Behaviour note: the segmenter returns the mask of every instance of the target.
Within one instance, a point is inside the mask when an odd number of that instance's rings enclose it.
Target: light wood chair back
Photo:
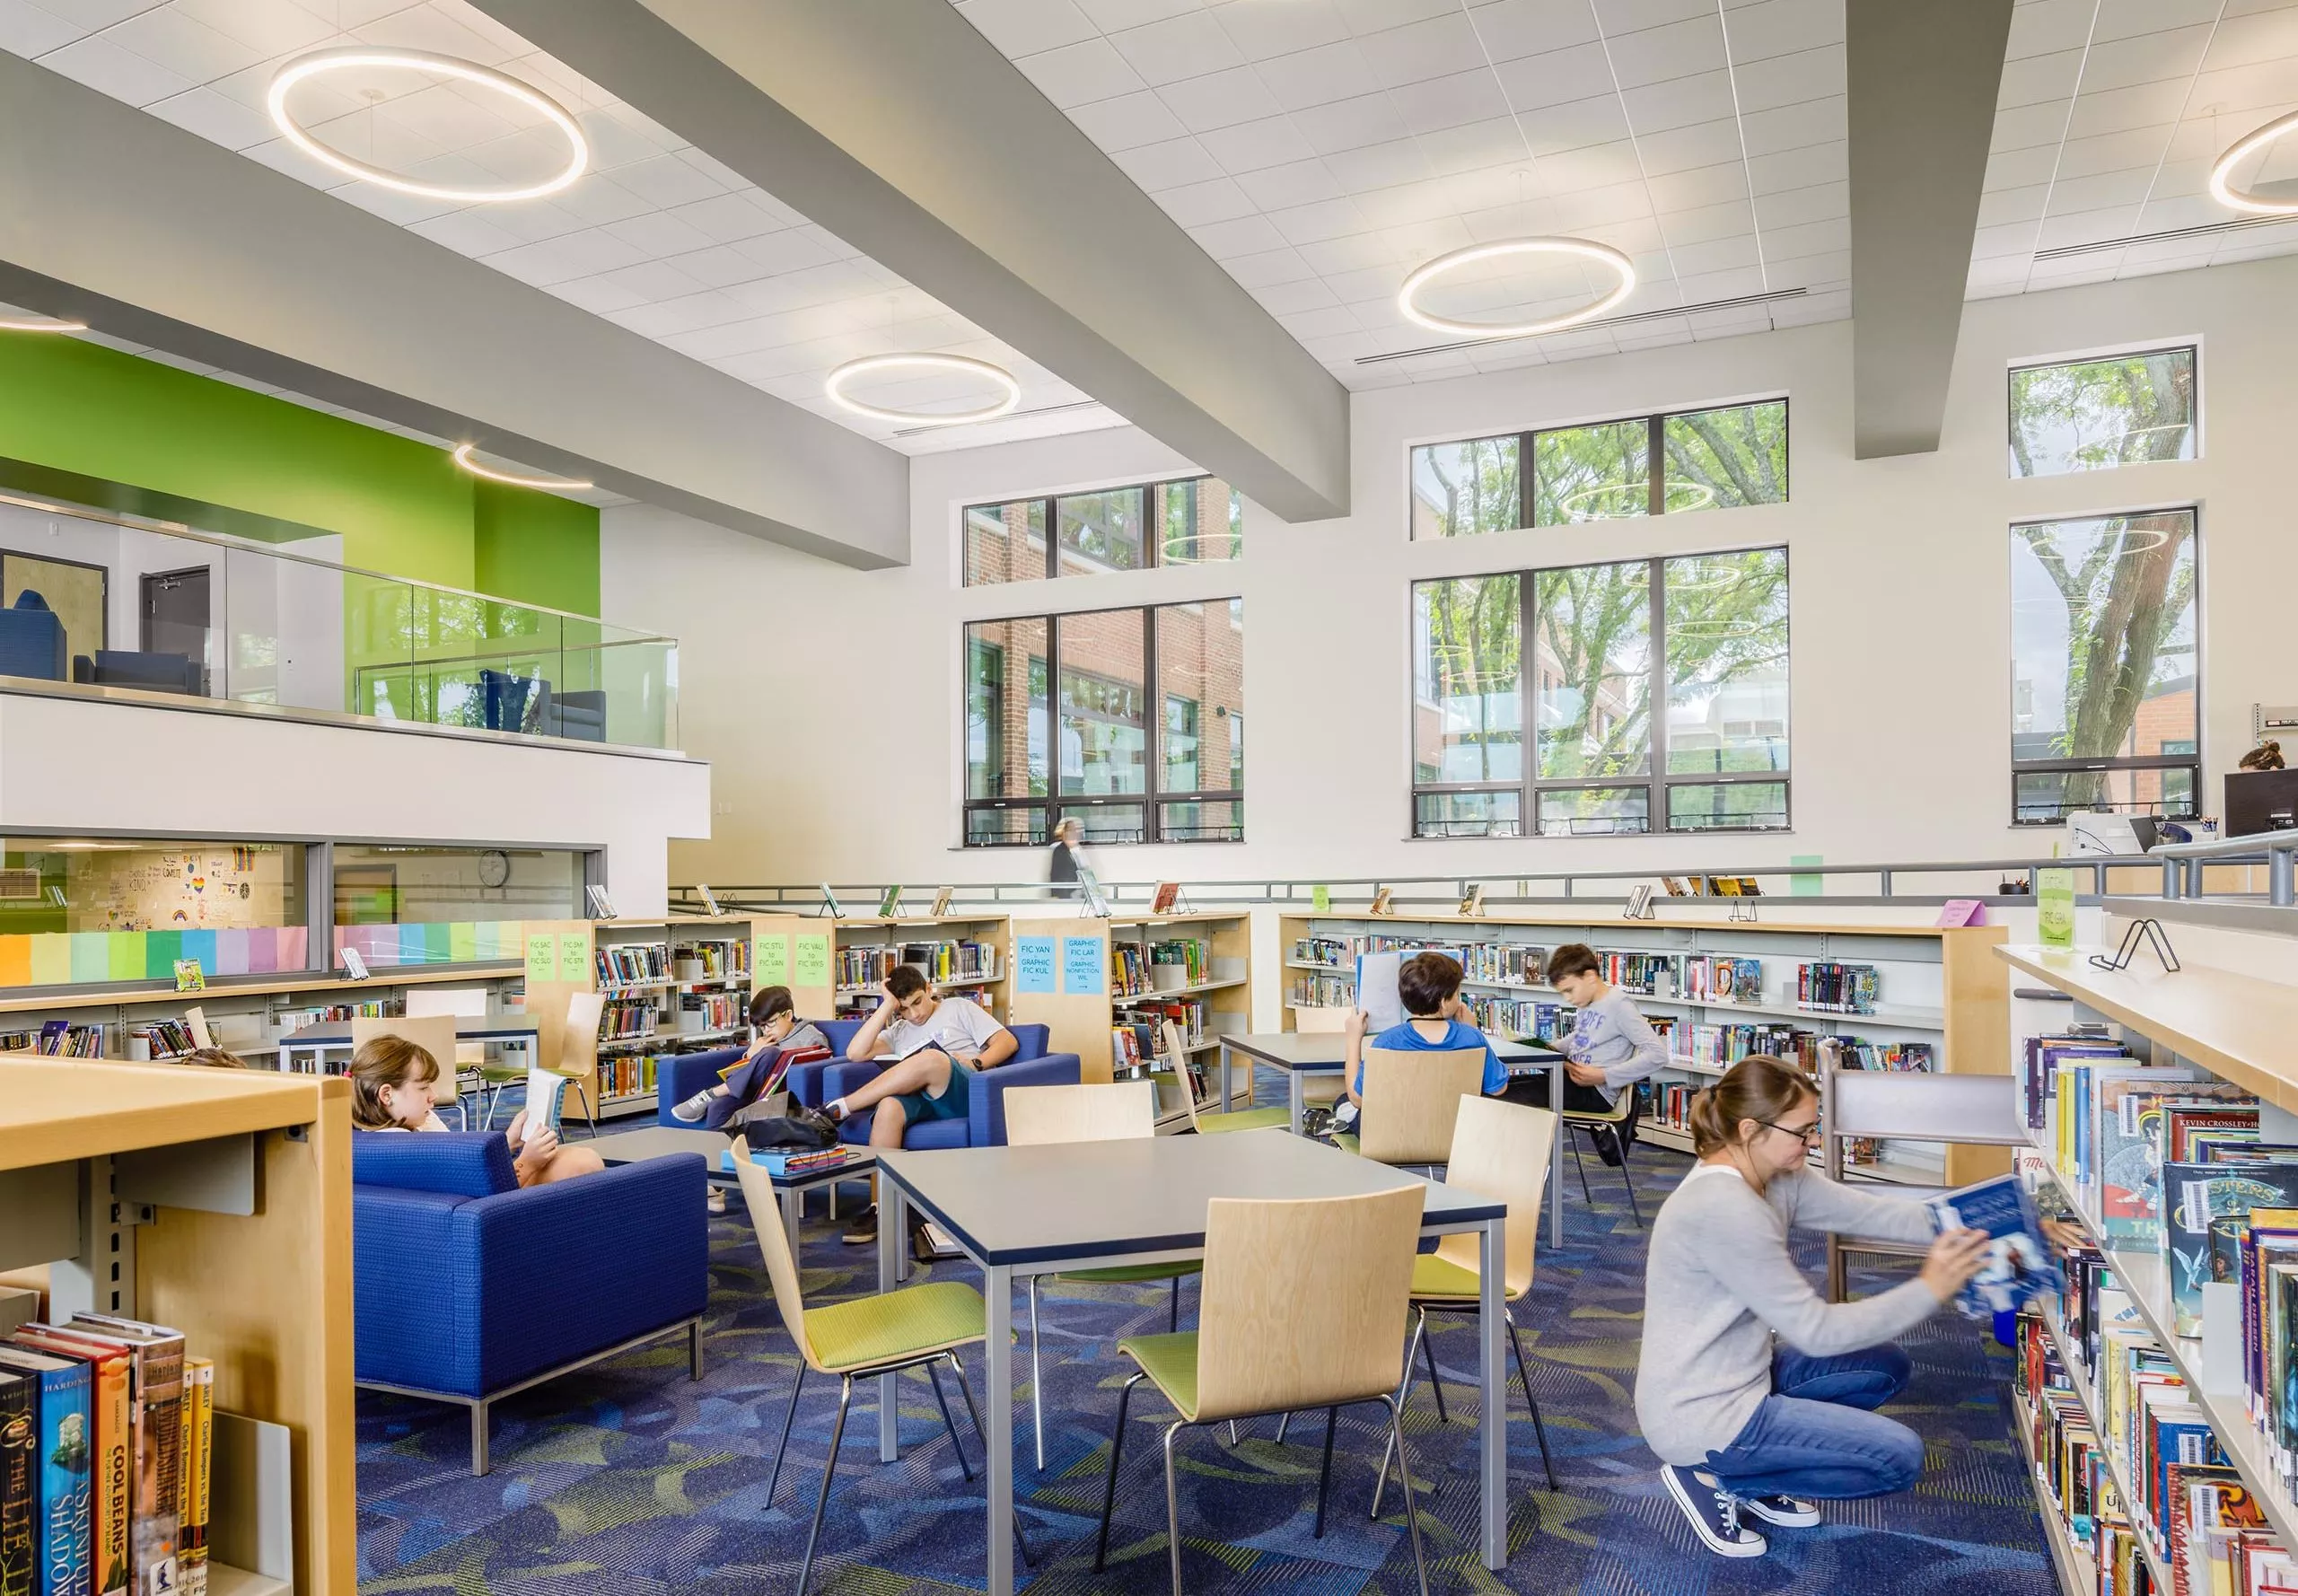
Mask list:
[[[752,1162],[747,1140],[737,1138],[732,1144],[735,1170],[767,1267],[776,1307],[794,1346],[808,1364],[819,1370],[821,1365],[806,1335],[804,1305],[797,1263],[792,1254],[781,1209],[767,1170]]]
[[[1012,1146],[1145,1138],[1154,1136],[1155,1089],[1151,1082],[1144,1080],[1111,1083],[1041,1086],[1010,1090],[1004,1095],[1007,1141]]]
[[[355,1017],[352,1022],[352,1039],[355,1051],[374,1038],[395,1035],[425,1048],[440,1066],[429,1092],[434,1105],[452,1105],[459,1100],[456,1050],[457,1017],[452,1014],[426,1016]]]
[[[1479,1048],[1429,1052],[1367,1048],[1364,1059],[1364,1113],[1359,1148],[1363,1156],[1392,1164],[1439,1164],[1449,1157],[1461,1100],[1481,1094],[1486,1053]]]
[[[1534,1281],[1536,1241],[1559,1116],[1550,1110],[1479,1096],[1460,1102],[1444,1183],[1505,1202],[1504,1293],[1510,1302],[1523,1297]],[[1437,1254],[1472,1273],[1478,1272],[1478,1238],[1469,1232],[1441,1237]]]
[[[408,989],[405,998],[405,1011],[409,1017],[452,1016],[472,1018],[484,1017],[488,1010],[488,995],[485,987],[418,987]],[[485,1062],[484,1042],[458,1042],[453,1057],[458,1068],[475,1068]]]
[[[1417,1183],[1361,1197],[1281,1200],[1211,1199],[1208,1206],[1197,1358],[1197,1421],[1364,1400],[1394,1390],[1401,1375],[1408,1300],[1425,1188]]]
[[[578,990],[569,994],[566,1020],[560,1034],[558,1051],[551,1072],[593,1086],[596,1078],[600,1028],[606,997],[599,992]]]
[[[1345,1031],[1352,1009],[1341,1006],[1305,1006],[1294,1009],[1295,1030],[1302,1034],[1337,1034]]]

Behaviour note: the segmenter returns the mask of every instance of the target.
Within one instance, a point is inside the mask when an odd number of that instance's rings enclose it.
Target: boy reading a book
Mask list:
[[[720,1082],[672,1107],[675,1118],[736,1134],[759,1101],[778,1086],[788,1066],[803,1054],[815,1053],[825,1057],[830,1052],[827,1038],[813,1023],[798,1020],[790,989],[779,985],[764,987],[753,996],[747,1014],[757,1039],[745,1057],[727,1069]]]
[[[1576,1011],[1574,1030],[1559,1047],[1567,1058],[1562,1109],[1576,1113],[1607,1115],[1614,1109],[1623,1091],[1631,1094],[1627,1118],[1598,1141],[1597,1151],[1605,1163],[1616,1165],[1633,1142],[1642,1106],[1633,1086],[1669,1065],[1668,1049],[1630,1000],[1601,978],[1599,957],[1584,943],[1567,943],[1554,950],[1548,961],[1548,980]],[[1547,1107],[1548,1080],[1544,1073],[1512,1085],[1510,1099]]]
[[[883,982],[881,1003],[850,1041],[846,1056],[855,1062],[890,1057],[894,1061],[869,1083],[824,1106],[833,1122],[873,1109],[869,1141],[873,1148],[899,1148],[909,1125],[969,1116],[971,1075],[1011,1059],[1019,1040],[978,1004],[964,998],[939,998],[921,969],[902,964]],[[877,1240],[877,1214],[873,1204],[843,1238],[849,1244],[866,1244]]]
[[[1485,1056],[1482,1092],[1487,1095],[1497,1095],[1508,1086],[1507,1072],[1486,1036],[1470,1023],[1460,995],[1464,972],[1459,960],[1441,952],[1421,952],[1401,961],[1398,974],[1399,999],[1408,1019],[1372,1038],[1371,1048],[1385,1050],[1434,1052],[1481,1048]],[[1363,1057],[1372,1016],[1360,1008],[1351,1013],[1345,1026],[1346,1043],[1345,1069],[1349,1103],[1361,1112],[1363,1102]]]

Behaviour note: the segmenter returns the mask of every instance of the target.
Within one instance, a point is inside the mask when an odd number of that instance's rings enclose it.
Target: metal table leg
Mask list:
[[[1559,1115],[1557,1132],[1551,1142],[1551,1166],[1548,1175],[1548,1197],[1551,1247],[1560,1247],[1563,1241],[1563,1172],[1566,1130],[1560,1118],[1566,1077],[1562,1063],[1558,1062],[1548,1066],[1549,1107]]]
[[[1501,1218],[1486,1222],[1479,1232],[1479,1421],[1481,1551],[1485,1567],[1497,1572],[1506,1566],[1506,1388],[1503,1354],[1504,1329],[1504,1278],[1505,1251]]]
[[[1218,1049],[1218,1074],[1220,1085],[1220,1096],[1219,1111],[1228,1112],[1232,1102],[1232,1055],[1229,1044],[1224,1039]],[[1183,1085],[1186,1090],[1188,1083],[1184,1075]]]
[[[1010,1267],[983,1267],[987,1337],[983,1354],[986,1369],[986,1466],[987,1596],[1012,1596],[1013,1590],[1013,1444],[1012,1313],[1013,1272]]]
[[[1288,1100],[1291,1132],[1296,1136],[1303,1134],[1305,1102],[1302,1073],[1297,1069],[1288,1069],[1286,1073],[1288,1081]]]
[[[903,1198],[891,1179],[878,1179],[878,1288],[881,1295],[896,1290],[907,1241]],[[878,1377],[880,1458],[890,1462],[898,1456],[898,1377],[891,1372]]]

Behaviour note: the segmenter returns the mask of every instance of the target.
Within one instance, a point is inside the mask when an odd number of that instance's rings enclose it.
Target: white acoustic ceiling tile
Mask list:
[[[1735,66],[1843,42],[1846,36],[1845,0],[1760,0],[1726,12],[1725,16],[1729,56]]]
[[[2223,0],[2101,0],[2094,33],[2094,46],[2141,36],[2152,36],[2215,22],[2222,8]]]
[[[1242,66],[1246,62],[1210,12],[1193,10],[1180,15],[1111,35],[1110,41],[1144,82],[1153,87]]]
[[[715,244],[709,247],[671,257],[671,262],[708,289],[719,289],[754,280],[761,273],[757,262],[731,245]]]
[[[1442,174],[1470,171],[1507,161],[1529,159],[1514,118],[1505,116],[1420,135],[1420,143],[1433,170]]]
[[[1233,175],[1314,158],[1317,153],[1289,118],[1277,116],[1206,131],[1199,139],[1222,169]]]
[[[2014,7],[2006,48],[2006,58],[2013,59],[2068,49],[2081,49],[2090,39],[2098,0],[2034,0]]]
[[[1334,238],[1302,246],[1299,253],[1321,275],[1329,278],[1346,272],[1372,269],[1391,262],[1396,255],[1385,238],[1374,232],[1350,236]]]
[[[1846,217],[1850,214],[1848,183],[1831,183],[1763,196],[1756,201],[1755,211],[1759,224],[1767,235],[1775,230]]]
[[[1746,151],[1751,156],[1773,153],[1805,145],[1848,140],[1846,101],[1840,96],[1742,115]]]
[[[616,170],[611,180],[651,205],[667,208],[691,203],[727,191],[727,186],[676,155],[666,153]]]
[[[1410,133],[1423,136],[1463,126],[1476,126],[1510,115],[1510,104],[1495,75],[1488,68],[1480,67],[1471,72],[1402,85],[1389,91],[1389,100]]]
[[[159,4],[110,29],[104,36],[109,42],[142,57],[196,84],[249,68],[260,58],[257,51],[235,39],[190,17],[171,5]]]
[[[1111,158],[1114,163],[1147,193],[1187,184],[1206,181],[1223,174],[1206,149],[1194,137],[1181,137],[1116,153]]]
[[[1272,314],[1282,315],[1332,307],[1343,303],[1323,281],[1313,277],[1287,283],[1269,285],[1252,291],[1255,298]]]
[[[1617,82],[1624,89],[1633,89],[1726,68],[1723,26],[1719,15],[1712,10],[1704,14],[1680,22],[1610,38],[1607,48]]]
[[[726,244],[776,230],[784,224],[780,219],[755,202],[763,197],[750,191],[721,195],[671,208],[664,213],[689,225],[717,243]]]
[[[243,150],[276,136],[269,121],[238,102],[202,86],[147,106],[151,113],[231,150]]]
[[[1294,336],[1305,341],[1324,338],[1361,336],[1363,330],[1351,310],[1345,306],[1336,306],[1281,315],[1276,319]]]
[[[2215,238],[2205,240],[2188,239],[2168,240],[2127,246],[2121,258],[2126,269],[2135,267],[2167,264],[2180,267],[2205,265],[2219,246],[2219,241]]]
[[[1277,115],[1279,108],[1251,66],[1244,66],[1164,84],[1155,92],[1187,129],[1201,133]]]
[[[690,331],[663,334],[661,340],[667,346],[689,356],[714,364],[794,340],[779,334],[784,320],[777,316],[741,318],[711,321]]]
[[[1408,137],[1410,134],[1389,96],[1381,94],[1302,110],[1290,118],[1315,153],[1324,154]]]
[[[2070,138],[2063,146],[2055,166],[2055,181],[2061,182],[2140,166],[2151,168],[2161,159],[2169,144],[2172,130],[2167,124],[2085,138]]]
[[[1765,248],[1765,273],[1770,288],[1810,287],[1817,284],[1847,281],[1851,274],[1851,256],[1847,250],[1795,257],[1774,257],[1771,241],[1767,236],[1763,241]]]
[[[1585,0],[1498,0],[1490,4],[1472,4],[1469,15],[1490,57],[1497,63],[1598,40],[1599,35],[1592,8]]]
[[[1437,179],[1358,194],[1353,197],[1358,210],[1372,227],[1389,230],[1416,227],[1459,216],[1465,204],[1455,180],[1474,174],[1454,174],[1453,178]]]
[[[42,0],[42,7],[74,27],[75,34],[83,35],[101,31],[148,8],[152,0]]]
[[[1213,6],[1213,13],[1247,61],[1259,61],[1331,44],[1350,37],[1346,22],[1329,0],[1289,0],[1288,4],[1270,4],[1259,0],[1232,0]]]
[[[1663,174],[1650,180],[1649,189],[1654,206],[1663,211],[1676,211],[1744,198],[1749,195],[1748,174],[1745,163],[1737,160]]]
[[[2062,137],[2072,108],[2066,102],[2050,102],[1998,110],[1995,120],[1989,151],[1994,153],[2037,146],[2056,146]]]
[[[654,203],[624,187],[618,179],[602,174],[592,174],[583,180],[551,197],[550,203],[578,218],[584,225],[596,226],[645,214],[654,207]]]
[[[1546,224],[1564,232],[1576,234],[1587,229],[1654,215],[1650,196],[1644,184],[1632,182],[1590,189],[1555,199],[1539,210]],[[1524,223],[1514,215],[1515,207],[1505,207],[1500,213],[1473,213],[1465,220],[1488,236],[1504,236],[1527,231]],[[1746,230],[1746,213],[1743,206],[1741,212],[1741,230]]]
[[[1998,85],[1997,109],[2048,103],[2063,105],[2076,91],[2083,74],[2085,52],[2078,48],[2048,53],[2006,62]]]
[[[656,211],[607,224],[605,231],[642,250],[649,259],[656,260],[710,249],[714,242],[710,236],[668,211]]]
[[[1656,215],[1622,219],[1590,226],[1583,230],[1581,235],[1620,250],[1633,258],[1664,250],[1665,241]]]
[[[506,44],[499,33],[471,25],[462,14],[450,15],[443,6],[420,4],[392,11],[353,30],[362,42],[427,51],[476,61],[487,66],[498,66],[518,52],[516,46]]]
[[[2050,144],[1998,152],[1989,156],[1984,186],[1987,189],[2011,189],[2048,182],[2057,169],[2057,151],[2056,141]]]
[[[259,59],[267,59],[320,47],[337,35],[333,22],[291,0],[174,0],[174,9],[246,45]]]
[[[1778,303],[1768,307],[1771,322],[1776,329],[1810,325],[1848,319],[1852,312],[1851,294],[1848,289],[1824,294],[1817,294],[1796,300]]]
[[[1258,62],[1254,68],[1281,110],[1290,110],[1373,93],[1380,86],[1355,40],[1341,41]]]
[[[1616,142],[1628,137],[1631,130],[1619,96],[1609,93],[1521,113],[1519,119],[1526,139],[1535,155]]]
[[[1988,190],[1983,194],[1977,217],[1977,225],[1986,227],[2018,223],[2033,224],[2042,216],[2051,184],[2035,184],[2014,189]]]
[[[2125,251],[2119,261],[2116,275],[2118,280],[2171,272],[2207,267],[2212,262],[2212,251],[2188,249],[2170,253],[2143,253],[2135,247]]]
[[[1258,215],[1188,230],[1192,237],[1217,261],[1239,255],[1258,254],[1284,248],[1290,242],[1266,217]]]
[[[1335,153],[1324,158],[1324,163],[1346,193],[1357,194],[1422,181],[1434,177],[1416,141],[1408,139]]]
[[[82,29],[25,0],[0,0],[0,49],[30,58],[60,47],[82,36]]]
[[[492,207],[473,207],[449,212],[410,225],[409,230],[456,252],[478,259],[537,241],[524,239],[498,224],[497,217],[487,214]]]
[[[2038,224],[2020,223],[1977,228],[1974,234],[1973,254],[1975,260],[2007,256],[2030,258],[2036,247]]]
[[[1459,0],[1329,0],[1352,33],[1361,36],[1445,15],[1460,10]]]
[[[1748,146],[1743,141],[1743,128],[1751,139],[1750,119],[1733,120],[1727,118],[1637,136],[1636,147],[1644,170],[1653,176],[1718,164],[1741,156]]]
[[[1645,180],[1645,172],[1635,141],[1625,140],[1543,156],[1532,169],[1535,181],[1531,193],[1555,198],[1594,189]]]
[[[1740,109],[1744,114],[1845,94],[1846,85],[1846,46],[1837,44],[1734,66],[1733,73]]]
[[[2208,174],[2215,162],[2205,160],[2166,161],[2156,172],[2149,194],[2150,205],[2159,205],[2182,199],[2201,200],[2215,205],[2215,200],[2209,200],[2206,189]]]
[[[1764,268],[1751,265],[1687,276],[1678,284],[1684,303],[1689,304],[1743,297],[1764,293],[1770,286]],[[1638,309],[1652,308],[1639,305]]]
[[[1184,136],[1188,131],[1157,96],[1145,90],[1066,108],[1073,121],[1103,150],[1116,152]]]
[[[1072,0],[961,0],[957,8],[978,31],[1009,58],[1032,54],[1092,39],[1099,31]]]
[[[664,304],[717,295],[706,295],[704,285],[675,267],[661,260],[653,260],[599,276],[605,281],[636,296],[643,304]],[[685,322],[680,329],[699,323]]]
[[[1105,33],[1118,32],[1201,10],[1201,0],[1078,0],[1082,7],[1096,28]]]
[[[1317,275],[1299,253],[1288,245],[1262,253],[1233,257],[1224,262],[1224,267],[1242,286],[1251,289],[1312,278]]]
[[[1806,145],[1779,153],[1750,156],[1749,162],[1751,187],[1757,194],[1777,193],[1825,182],[1848,181],[1848,145],[1845,140]]]
[[[249,158],[321,190],[333,190],[346,184],[342,174],[307,155],[283,138],[276,138],[249,147],[241,152]]]
[[[2081,83],[2084,94],[2173,79],[2184,82],[2198,69],[2213,29],[2206,23],[2141,35],[2107,42],[2094,42],[2085,55]]]
[[[1242,174],[1235,180],[1238,187],[1262,210],[1273,210],[1342,197],[1343,190],[1321,159],[1312,159]]]
[[[1973,297],[1984,293],[2016,293],[2023,289],[2031,262],[2030,253],[2015,252],[1995,257],[1973,259],[1967,280]]]
[[[1732,74],[1716,71],[1642,88],[1627,90],[1622,94],[1631,128],[1637,136],[1729,118],[1736,114]]]
[[[1712,13],[1716,10],[1715,0],[1592,0],[1605,33],[1612,36],[1662,26]]]
[[[1616,341],[1622,353],[1628,353],[1680,346],[1693,341],[1688,326],[1681,318],[1671,318],[1664,320],[1644,322],[1613,329]]]
[[[1014,65],[1057,107],[1066,109],[1136,92],[1145,87],[1139,77],[1106,39],[1099,38],[1018,58]]]
[[[639,261],[638,252],[599,229],[588,229],[562,237],[500,252],[487,258],[485,264],[535,286],[546,286],[573,278],[592,276]]]
[[[451,203],[403,193],[370,185],[352,183],[333,190],[338,198],[398,225],[406,226],[447,214],[457,207]],[[452,181],[469,181],[475,175],[457,171],[452,160],[430,163],[418,169]]]
[[[591,147],[592,169],[607,171],[642,161],[677,147],[676,136],[670,136],[668,144],[656,138],[657,127],[648,119],[618,113],[626,108],[603,107],[580,113],[577,118]]]
[[[1353,203],[1345,199],[1316,203],[1272,213],[1265,220],[1276,228],[1285,241],[1297,247],[1364,232],[1371,225]]]
[[[2218,25],[2203,63],[2206,69],[2277,59],[2298,54],[2298,8],[2278,6],[2273,10],[2244,15],[2234,14],[2234,7]]]
[[[1463,10],[1456,9],[1436,18],[1360,37],[1364,56],[1382,84],[1391,86],[1452,75],[1487,66],[1487,59],[1472,24]]]
[[[1339,302],[1358,307],[1359,320],[1369,324],[1380,315],[1370,307],[1392,304],[1406,278],[1417,264],[1473,241],[1472,236],[1454,220],[1453,226],[1458,229],[1459,244],[1414,251],[1404,259],[1348,272],[1336,273],[1322,282]]]
[[[1495,74],[1512,105],[1522,113],[1586,101],[1592,95],[1610,93],[1612,87],[1609,63],[1601,43],[1590,42],[1504,61]]]
[[[2071,214],[2054,214],[2046,218],[2036,233],[2036,250],[2046,250],[2127,236],[2136,219],[2138,206],[2135,202],[2128,205]]]
[[[1852,245],[1849,216],[1842,216],[1763,231],[1764,250],[1787,259],[1801,256],[1848,250]]]
[[[724,189],[738,189],[750,186],[750,179],[703,150],[689,145],[680,145],[671,152],[682,162]]]
[[[731,248],[757,264],[761,275],[772,276],[806,270],[829,264],[840,258],[826,235],[808,227],[781,230],[735,242]]]
[[[2043,291],[2111,281],[2118,269],[2110,256],[2084,255],[2036,262],[2029,273],[2028,285],[2029,291]]]
[[[2071,179],[2064,177],[2051,187],[2048,206],[2050,215],[2096,210],[2112,206],[2135,206],[2146,197],[2154,171],[2150,165]]]
[[[122,48],[100,37],[87,37],[43,56],[39,64],[116,99],[140,107],[185,92],[193,86],[191,81],[130,51]]]
[[[2158,191],[2144,207],[2139,224],[2133,231],[2153,232],[2207,225],[2227,220],[2227,212],[2205,192],[2165,197]]]
[[[2175,123],[2188,101],[2189,80],[2180,79],[2097,93],[2086,92],[2077,98],[2066,133],[2071,140]]]
[[[1754,213],[1749,200],[1737,201],[1659,215],[1659,224],[1670,248],[1690,243],[1699,243],[1756,232]]]
[[[1225,177],[1162,190],[1153,197],[1172,219],[1185,227],[1198,226],[1258,214],[1259,208],[1236,182]]]

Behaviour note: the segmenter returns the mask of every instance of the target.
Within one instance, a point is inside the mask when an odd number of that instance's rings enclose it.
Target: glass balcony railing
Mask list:
[[[364,571],[324,557],[341,539],[323,534],[273,544],[0,496],[0,677],[156,691],[288,709],[657,749],[677,745],[677,642],[673,639],[553,609]]]

